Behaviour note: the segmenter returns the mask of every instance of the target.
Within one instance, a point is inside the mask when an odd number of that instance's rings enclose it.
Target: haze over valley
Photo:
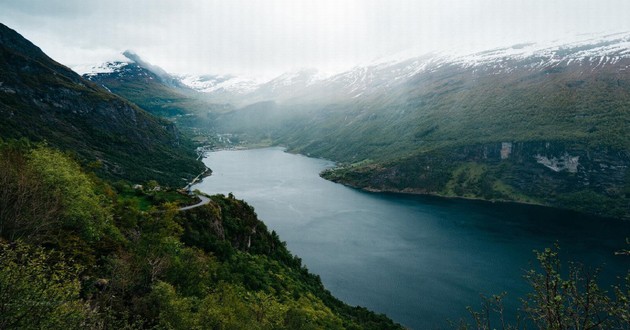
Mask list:
[[[487,329],[504,320],[507,329],[627,329],[630,325],[628,255],[630,232],[630,56],[630,4],[623,1],[420,1],[268,1],[263,3],[175,1],[70,1],[10,0],[0,4],[0,293],[0,328],[179,329]]]

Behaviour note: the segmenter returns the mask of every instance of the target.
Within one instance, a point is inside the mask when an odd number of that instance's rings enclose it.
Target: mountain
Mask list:
[[[68,68],[52,60],[37,47],[10,28],[0,24],[0,122],[0,137],[5,138],[27,138],[33,141],[45,141],[50,145],[60,149],[75,153],[82,162],[99,164],[99,173],[111,178],[122,178],[139,182],[153,179],[169,185],[180,186],[203,170],[203,164],[197,160],[189,141],[183,138],[173,123],[155,117],[126,100],[83,78]]]
[[[178,187],[205,168],[195,157],[191,147],[171,122],[154,116],[54,61],[16,32],[0,24],[0,211],[0,287],[4,296],[0,301],[0,329],[200,329],[205,328],[254,329],[397,329],[404,328],[383,315],[343,303],[326,290],[318,276],[310,273],[299,258],[291,254],[275,232],[270,232],[251,206],[229,194],[212,196],[193,197],[167,187],[156,189],[154,181],[144,189],[118,179],[140,182],[152,179]],[[106,68],[135,74],[142,71],[121,69],[132,65],[118,63]],[[155,79],[166,76],[140,63]],[[22,138],[48,142],[34,144],[15,139]],[[99,178],[91,172],[100,163]],[[179,88],[175,80],[170,87]]]
[[[618,34],[587,38],[569,43],[545,45],[525,44],[468,55],[451,55],[437,54],[381,61],[316,81],[306,86],[299,82],[290,99],[279,93],[264,103],[256,103],[219,117],[217,125],[226,133],[237,133],[251,141],[264,139],[273,143],[287,146],[293,151],[343,162],[340,168],[324,173],[325,178],[370,190],[433,194],[445,196],[524,202],[572,209],[604,216],[630,218],[630,136],[627,132],[630,122],[630,34]],[[255,125],[251,123],[252,107],[259,108]]]
[[[123,54],[128,61],[116,61],[104,63],[90,68],[83,74],[84,78],[104,87],[108,90],[131,101],[155,115],[175,121],[186,126],[197,126],[210,124],[207,115],[209,111],[219,112],[227,106],[206,102],[207,95],[200,93],[184,84],[179,77],[168,73],[161,68],[145,61],[138,55],[131,51],[125,51]]]
[[[242,97],[256,90],[261,83],[256,80],[248,78],[229,75],[216,75],[209,74],[205,75],[180,75],[179,78],[182,84],[201,93],[210,101],[214,103],[223,104],[227,103],[234,104],[240,104]]]
[[[347,71],[328,76],[318,74],[314,68],[285,73],[267,82],[257,83],[249,80],[248,88],[233,91],[240,97],[240,104],[244,106],[262,101],[294,101],[286,103],[300,103],[316,101],[323,103],[334,101],[352,99],[395,90],[404,84],[419,76],[432,72],[437,72],[444,67],[455,66],[463,68],[473,68],[498,74],[503,71],[524,70],[537,70],[542,68],[587,61],[600,66],[616,65],[621,58],[628,57],[630,52],[630,38],[628,34],[616,34],[599,36],[587,35],[578,37],[573,42],[540,44],[532,43],[518,44],[510,47],[500,48],[477,53],[456,55],[447,53],[436,53],[419,56],[403,54],[382,58],[369,64],[358,66]],[[233,76],[217,76],[222,79],[213,79],[210,88],[200,86],[190,80],[182,81],[186,85],[211,95],[223,84],[246,79]],[[289,90],[294,94],[288,96]]]
[[[208,121],[201,126],[218,133],[236,134],[233,139],[256,144],[261,142],[288,146],[292,151],[341,161],[345,166],[325,174],[326,178],[365,189],[433,194],[460,197],[525,202],[573,209],[605,216],[630,217],[630,186],[629,157],[630,136],[625,131],[628,121],[628,71],[630,67],[630,33],[582,36],[571,42],[540,44],[528,43],[471,54],[434,53],[421,56],[396,55],[329,76],[322,75],[311,69],[289,72],[265,82],[229,75],[180,76],[170,75],[132,58],[129,64],[112,63],[106,71],[90,78],[148,108],[164,109],[177,102],[161,97],[169,94],[162,89],[197,91],[193,97],[215,105],[206,108]]]

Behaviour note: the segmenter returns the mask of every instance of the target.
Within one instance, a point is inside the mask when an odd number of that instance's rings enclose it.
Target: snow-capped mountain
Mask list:
[[[381,94],[399,90],[402,86],[420,82],[426,75],[463,74],[507,74],[517,71],[549,70],[557,67],[576,66],[594,70],[609,66],[615,66],[619,70],[625,70],[630,68],[623,59],[630,59],[630,32],[605,35],[590,35],[580,36],[570,42],[526,43],[469,54],[435,53],[418,56],[407,53],[379,59],[371,63],[358,66],[344,72],[326,76],[313,69],[305,69],[285,73],[268,81],[233,75],[170,75],[160,68],[145,62],[132,52],[124,52],[125,61],[114,61],[90,68],[85,75],[89,79],[105,75],[117,75],[122,78],[132,75],[137,75],[146,79],[156,78],[173,87],[187,88],[203,93],[205,98],[215,103],[232,104],[241,107],[258,102],[271,101],[283,103],[321,103],[358,100],[362,98],[377,97]]]
[[[478,70],[495,74],[509,73],[516,70],[533,70],[550,69],[561,66],[574,65],[588,67],[591,71],[605,66],[619,64],[620,60],[630,58],[630,33],[608,35],[601,37],[589,37],[569,43],[555,44],[551,43],[543,44],[523,44],[465,55],[457,55],[441,53],[437,53],[416,57],[395,57],[388,59],[382,59],[372,64],[357,67],[349,71],[338,74],[320,82],[321,85],[332,85],[337,92],[343,91],[349,98],[355,98],[375,92],[389,89],[418,78],[423,74],[434,74],[452,70],[478,72]],[[618,70],[628,70],[628,64],[623,64]]]
[[[599,35],[588,35],[580,36],[570,42],[526,43],[471,54],[437,53],[421,55],[400,54],[374,61],[331,76],[322,76],[315,70],[303,70],[285,73],[267,82],[261,82],[234,76],[215,76],[187,77],[181,81],[188,86],[205,93],[212,99],[230,102],[241,106],[257,102],[266,101],[307,103],[312,102],[326,102],[356,99],[378,95],[418,80],[422,80],[423,75],[450,74],[467,72],[471,74],[508,74],[514,71],[547,70],[564,66],[582,66],[592,71],[605,66],[617,65],[619,70],[627,70],[629,66],[619,61],[630,58],[630,33]]]
[[[132,51],[128,50],[121,54],[124,58],[120,60],[106,62],[86,69],[82,73],[83,77],[96,82],[103,80],[123,79],[132,80],[135,78],[145,80],[156,80],[171,87],[182,89],[188,89],[188,87],[180,81],[179,77],[170,74],[160,67],[144,61],[141,57]]]
[[[218,106],[202,99],[202,94],[184,84],[179,76],[171,75],[161,68],[144,61],[135,53],[127,51],[123,53],[125,59],[121,61],[111,61],[91,68],[82,77],[102,86],[111,92],[130,100],[151,113],[176,120],[180,120],[184,117],[197,114],[204,118],[209,110],[226,109],[226,105]]]
[[[245,94],[254,91],[260,84],[260,82],[253,79],[246,78],[229,75],[203,75],[199,76],[193,75],[180,75],[179,77],[182,83],[195,90],[206,93],[211,93],[220,91],[231,92],[238,94]]]
[[[100,74],[105,74],[117,72],[121,72],[125,66],[126,66],[132,62],[116,61],[107,62],[97,65],[90,67],[86,71],[82,73],[84,77],[92,77],[96,76]]]
[[[509,61],[513,62],[531,59],[530,68],[548,67],[575,62],[580,62],[584,65],[594,63],[598,65],[614,64],[622,58],[630,57],[630,33],[620,33],[603,36],[585,36],[572,42],[556,43],[544,43],[540,44],[534,43],[523,44],[457,57],[446,57],[444,59],[463,66],[474,66],[494,64]]]
[[[241,106],[257,102],[272,100],[283,100],[291,97],[296,93],[306,89],[324,78],[316,69],[303,69],[298,71],[288,72],[269,80],[244,77],[229,75],[180,75],[179,78],[183,84],[195,90],[206,94],[212,101],[222,103],[233,103]]]

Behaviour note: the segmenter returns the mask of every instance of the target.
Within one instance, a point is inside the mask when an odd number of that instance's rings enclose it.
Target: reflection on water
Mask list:
[[[329,161],[285,153],[279,147],[253,150],[211,152],[204,161],[214,172],[195,188],[208,193],[231,193],[252,205],[262,220],[286,241],[290,250],[301,258],[311,271],[320,275],[326,287],[337,297],[352,305],[360,305],[388,315],[398,322],[415,329],[423,329],[447,326],[446,320],[466,316],[466,306],[479,304],[479,293],[492,294],[508,291],[508,307],[516,307],[516,297],[523,296],[528,289],[521,276],[533,260],[532,251],[560,243],[562,257],[596,266],[604,266],[603,279],[610,282],[614,276],[628,269],[628,260],[614,256],[614,251],[624,247],[625,236],[630,236],[630,225],[624,222],[590,217],[569,212],[522,205],[491,203],[408,195],[367,193],[322,180],[317,173],[333,164]]]

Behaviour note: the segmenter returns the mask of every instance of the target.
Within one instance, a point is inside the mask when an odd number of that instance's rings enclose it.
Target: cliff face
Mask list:
[[[172,123],[155,117],[131,103],[84,79],[66,67],[52,60],[33,44],[6,26],[0,24],[0,124],[0,138],[28,138],[34,141],[45,141],[55,147],[76,153],[83,162],[98,162],[103,165],[99,171],[108,176],[140,181],[154,179],[173,186],[183,184],[181,178],[193,177],[203,169],[203,164],[196,162],[192,149],[182,144],[180,134]],[[173,168],[181,170],[181,174],[174,174]]]
[[[533,203],[576,210],[597,215],[630,219],[630,153],[626,150],[606,148],[585,149],[579,144],[560,141],[540,141],[536,142],[500,142],[445,149],[424,153],[399,161],[362,167],[347,167],[323,173],[324,177],[334,181],[372,190],[430,194]]]

